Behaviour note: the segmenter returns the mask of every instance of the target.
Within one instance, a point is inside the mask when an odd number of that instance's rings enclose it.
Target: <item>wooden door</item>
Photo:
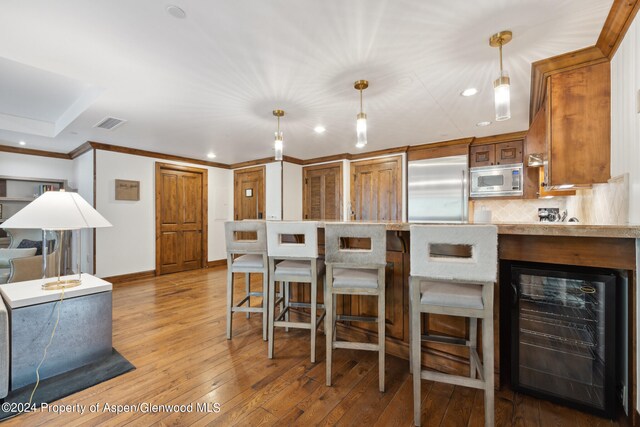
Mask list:
[[[470,146],[470,167],[489,166],[495,164],[495,144],[484,144],[486,145]]]
[[[342,162],[336,162],[323,165],[303,167],[303,211],[304,219],[315,220],[342,220]]]
[[[265,195],[265,166],[243,169],[234,171],[234,216],[235,220],[253,219],[264,219]]]
[[[354,162],[351,165],[351,209],[352,219],[359,220],[383,221],[390,220],[402,220],[402,156]]]
[[[520,163],[524,162],[523,161],[523,140],[516,140],[518,141],[513,141],[501,143],[496,143],[495,148],[496,164],[501,165]]]
[[[207,265],[207,170],[169,164],[156,163],[156,274],[163,274],[202,268]]]

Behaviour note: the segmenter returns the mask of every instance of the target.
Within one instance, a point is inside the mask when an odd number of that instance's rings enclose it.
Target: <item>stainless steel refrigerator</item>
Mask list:
[[[468,221],[468,157],[464,155],[454,156],[408,162],[408,221],[413,222],[439,222],[460,223]]]

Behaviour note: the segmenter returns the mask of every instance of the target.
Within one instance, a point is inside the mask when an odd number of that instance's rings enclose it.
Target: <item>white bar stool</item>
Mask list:
[[[386,264],[386,225],[380,224],[326,223],[325,228],[325,244],[326,272],[325,305],[327,314],[325,323],[326,343],[326,385],[331,386],[332,350],[339,348],[378,351],[379,357],[379,390],[384,393],[385,385],[385,272]],[[335,340],[335,326],[337,320],[348,321],[372,321],[378,323],[378,343],[361,343]],[[336,298],[337,294],[346,295],[366,295],[378,297],[378,313],[376,317],[336,315]],[[341,243],[351,238],[366,239],[370,241],[370,249],[351,249],[341,247]]]
[[[411,265],[410,280],[410,320],[411,369],[413,374],[414,422],[417,427],[421,425],[421,409],[420,380],[424,379],[475,388],[484,390],[485,426],[494,426],[494,348],[493,313],[494,285],[497,275],[497,227],[490,225],[477,226],[473,225],[411,225],[410,230]],[[470,377],[466,377],[425,370],[421,370],[421,344],[422,340],[443,342],[468,346],[470,355]],[[469,340],[457,342],[449,337],[439,337],[421,334],[421,312],[465,317],[469,318],[470,326]],[[482,347],[483,359],[481,363],[477,351],[477,319],[482,319]],[[442,247],[470,251],[469,256],[452,256],[443,254]]]
[[[232,339],[232,316],[234,312],[245,312],[248,319],[251,312],[263,313],[263,340],[267,341],[267,322],[268,306],[267,302],[268,276],[267,247],[266,226],[264,221],[245,221],[233,221],[225,222],[225,233],[227,253],[227,339]],[[233,273],[245,273],[246,291],[245,297],[236,305],[233,301],[234,297]],[[263,277],[262,292],[252,292],[250,288],[250,273],[261,273]],[[250,307],[251,296],[262,297],[262,307]],[[239,233],[256,233],[256,240],[239,239]]]
[[[309,329],[311,333],[311,362],[316,363],[316,332],[325,315],[324,311],[318,320],[317,313],[317,308],[324,308],[323,304],[317,304],[317,293],[318,281],[321,281],[324,273],[324,263],[318,256],[317,222],[267,222],[267,231],[269,272],[268,357],[273,359],[274,351],[274,327],[296,328]],[[310,284],[311,303],[297,302],[289,302],[289,282]],[[289,313],[291,308],[310,308],[310,322],[297,322],[289,321]],[[303,241],[299,243],[287,242],[288,236],[303,236]],[[280,282],[280,291],[283,296],[276,299],[275,282]],[[275,310],[275,304],[281,304],[281,309],[276,318]]]

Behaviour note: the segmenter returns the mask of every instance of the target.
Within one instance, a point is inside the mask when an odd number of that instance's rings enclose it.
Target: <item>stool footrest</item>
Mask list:
[[[263,293],[262,292],[258,292],[256,291],[254,292],[250,292],[247,294],[246,295],[248,296],[263,297]]]
[[[311,324],[306,322],[295,322],[279,321],[275,321],[273,326],[280,327],[298,328],[301,329],[311,329]]]
[[[363,350],[372,351],[380,351],[380,344],[366,343],[353,342],[339,341],[335,341],[332,343],[334,349],[340,348],[347,349]]]
[[[439,372],[427,370],[421,370],[420,375],[421,379],[430,380],[432,381],[457,385],[479,389],[485,389],[485,383],[483,380],[466,377],[455,375],[446,374]]]
[[[336,315],[336,321],[357,322],[366,322],[377,323],[378,321],[378,317],[376,316],[362,316],[340,315]]]
[[[452,337],[453,336],[439,335],[425,334],[421,336],[421,341],[434,342],[444,343],[453,345],[457,345],[468,346],[468,341],[462,338]]]
[[[259,307],[241,307],[235,306],[230,310],[233,312],[252,312],[261,313],[264,311],[263,308]]]
[[[475,362],[475,366],[477,367],[476,371],[478,376],[481,381],[485,381],[484,374],[483,365],[479,356],[477,352],[474,348],[470,348],[470,358]]]

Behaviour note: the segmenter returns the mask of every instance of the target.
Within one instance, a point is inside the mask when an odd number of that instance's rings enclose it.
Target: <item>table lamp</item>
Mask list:
[[[61,252],[65,243],[64,238],[65,231],[93,228],[109,227],[113,226],[76,192],[61,191],[47,191],[1,224],[0,228],[43,229],[43,277],[46,278],[47,262],[47,252],[46,231],[61,231]],[[41,287],[46,290],[51,290],[75,287],[81,285],[81,270],[79,261],[78,266],[78,279],[61,280],[59,262],[57,268],[58,280],[46,283]],[[79,244],[78,251],[78,260],[81,260],[81,248]]]

